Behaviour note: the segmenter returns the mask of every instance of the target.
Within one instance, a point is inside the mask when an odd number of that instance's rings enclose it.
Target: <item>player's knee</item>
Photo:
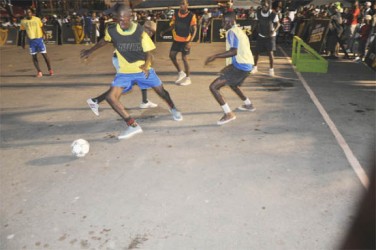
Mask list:
[[[216,83],[217,82],[212,82],[214,83],[210,84],[209,89],[212,93],[217,92],[219,88],[218,87]]]

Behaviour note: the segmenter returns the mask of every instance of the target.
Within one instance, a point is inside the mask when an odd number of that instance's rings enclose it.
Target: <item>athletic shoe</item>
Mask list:
[[[269,76],[273,77],[274,75],[274,69],[269,69]]]
[[[247,105],[243,104],[243,105],[237,108],[238,110],[243,111],[247,111],[252,112],[256,110],[256,108],[254,108],[253,104]]]
[[[254,66],[251,72],[251,74],[255,74],[258,73],[258,69],[257,66]]]
[[[52,76],[54,75],[54,71],[52,70],[53,69],[49,70],[49,75]]]
[[[149,101],[149,99],[147,103],[141,103],[139,107],[142,109],[153,108],[157,107],[159,105],[151,102],[152,101]]]
[[[217,125],[222,125],[227,123],[231,121],[236,119],[236,117],[234,113],[231,112],[229,113],[224,114],[222,118],[218,121],[217,120]]]
[[[91,109],[94,113],[95,115],[99,116],[99,105],[98,103],[93,101],[93,100],[89,98],[88,100],[87,98],[87,103]]]
[[[170,108],[170,111],[174,120],[177,121],[181,121],[183,120],[183,116],[182,115],[176,108],[172,108],[171,110]]]
[[[143,132],[142,128],[136,123],[134,123],[122,132],[120,134],[118,137],[119,141],[121,139],[127,139],[135,135]]]
[[[38,76],[38,78],[43,76],[42,72],[39,71],[36,76],[37,78]]]
[[[192,83],[190,77],[184,77],[186,78],[182,78],[184,79],[178,83],[179,85],[184,86],[190,85]]]
[[[178,73],[178,77],[176,81],[174,82],[177,84],[181,82],[179,81],[182,81],[186,76],[185,72],[181,71]]]

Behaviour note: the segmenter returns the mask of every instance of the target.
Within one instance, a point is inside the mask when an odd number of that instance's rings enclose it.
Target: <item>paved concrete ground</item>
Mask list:
[[[142,110],[138,108],[141,98],[140,90],[135,86],[133,92],[122,97],[122,101],[144,129],[144,133],[127,140],[117,140],[116,136],[124,127],[123,123],[106,102],[101,105],[99,117],[94,116],[84,101],[106,90],[113,77],[110,45],[100,51],[86,63],[79,60],[79,51],[87,47],[73,45],[49,46],[48,50],[56,75],[37,79],[28,52],[16,47],[1,47],[1,83],[0,87],[1,123],[1,200],[0,249],[266,249],[334,249],[338,247],[355,216],[358,203],[365,189],[325,121],[281,50],[277,52],[275,71],[277,76],[273,79],[262,73],[268,70],[266,56],[261,57],[259,68],[261,73],[247,79],[243,87],[257,109],[254,113],[236,112],[238,118],[233,122],[220,127],[215,124],[222,114],[219,106],[215,101],[207,88],[223,65],[223,60],[218,60],[206,67],[202,64],[206,57],[224,49],[224,43],[194,44],[191,59],[193,85],[180,87],[173,84],[176,74],[168,57],[169,43],[157,43],[155,68],[185,118],[180,122],[173,121],[166,105],[150,90],[149,99],[159,104],[156,109]],[[332,120],[369,177],[372,171],[370,161],[375,151],[375,73],[364,65],[340,60],[330,62],[328,74],[306,73],[302,75]],[[70,143],[79,137],[90,141],[91,148],[87,157],[76,159],[70,155]],[[223,93],[233,110],[242,103],[227,88]],[[45,65],[40,56],[41,64],[46,73]]]

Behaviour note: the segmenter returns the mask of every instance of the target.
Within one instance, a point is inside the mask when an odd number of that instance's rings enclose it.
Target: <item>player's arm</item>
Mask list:
[[[109,42],[105,41],[103,38],[94,45],[96,46],[94,46],[89,49],[87,49],[81,50],[80,55],[81,59],[86,59],[95,51],[105,46]]]
[[[143,71],[143,74],[144,72],[146,78],[150,77],[149,76],[149,69],[152,62],[152,59],[153,57],[150,51],[146,52],[145,51],[146,55],[145,64],[144,64],[138,67]]]
[[[237,48],[229,48],[231,49],[225,52],[216,54],[211,56],[206,59],[205,64],[206,65],[211,62],[218,58],[226,58],[234,56],[238,55],[237,54]]]
[[[169,28],[165,29],[166,30],[161,31],[159,35],[160,35],[162,38],[164,34],[169,32],[173,30],[175,26],[175,17],[173,16],[172,20],[171,20]]]
[[[277,32],[281,25],[280,24],[278,16],[276,15],[275,19],[273,21],[273,25],[274,29],[271,34],[272,36],[274,32]]]

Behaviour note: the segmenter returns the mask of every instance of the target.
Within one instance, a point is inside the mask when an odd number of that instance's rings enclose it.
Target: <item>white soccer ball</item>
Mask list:
[[[77,157],[84,157],[89,151],[90,146],[89,142],[83,139],[77,139],[71,144],[72,154]]]

